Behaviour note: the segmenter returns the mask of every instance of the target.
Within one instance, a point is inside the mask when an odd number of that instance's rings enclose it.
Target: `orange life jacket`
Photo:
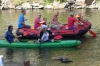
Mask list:
[[[41,27],[43,25],[45,21],[41,21],[40,24]]]
[[[76,15],[76,18],[77,22],[83,22],[83,18],[79,15]]]

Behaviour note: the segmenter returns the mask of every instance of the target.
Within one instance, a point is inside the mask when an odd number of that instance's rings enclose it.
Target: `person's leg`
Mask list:
[[[73,28],[74,29],[77,27],[74,25]]]
[[[18,38],[16,38],[15,37],[14,42],[19,42]]]
[[[60,26],[59,25],[55,25],[54,24],[53,29],[60,29]]]
[[[26,25],[26,28],[31,28],[31,26],[30,25]]]
[[[67,28],[70,30],[75,29],[76,28],[75,24],[74,26]]]
[[[31,26],[29,25],[23,25],[22,29],[23,28],[31,28]]]

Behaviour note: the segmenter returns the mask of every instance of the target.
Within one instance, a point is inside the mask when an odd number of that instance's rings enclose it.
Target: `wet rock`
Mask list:
[[[52,57],[52,60],[60,60],[61,62],[62,63],[74,62],[70,60],[65,56],[59,56],[57,57]]]
[[[30,3],[26,2],[22,4],[22,8],[27,9],[32,9],[32,7]]]
[[[24,66],[30,66],[30,61],[28,60],[26,61],[24,61]]]

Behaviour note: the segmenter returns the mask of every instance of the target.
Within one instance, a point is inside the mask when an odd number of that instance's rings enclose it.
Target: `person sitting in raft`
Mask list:
[[[47,19],[48,18],[43,18],[43,22],[42,20],[40,23],[41,28],[43,25],[46,25]]]
[[[40,32],[40,36],[36,43],[41,42],[54,42],[53,36],[51,40],[50,38],[50,34],[54,34],[53,35],[55,34],[51,32],[46,25],[43,25]]]
[[[51,24],[51,28],[56,29],[60,29],[63,25],[58,22],[58,19],[59,13],[60,12],[56,11],[52,19]]]
[[[73,24],[77,21],[76,20],[74,17],[74,13],[70,13],[70,16],[68,18],[68,29],[71,30],[76,28],[77,27]]]
[[[43,21],[40,22],[41,28],[43,25],[47,25],[46,22],[47,24],[47,18],[43,18]],[[50,26],[48,22],[48,29],[51,29],[49,28]]]
[[[18,36],[14,36],[12,32],[13,30],[13,26],[11,25],[8,26],[8,31],[6,31],[5,36],[4,36],[6,40],[10,43],[12,43],[14,41],[15,42],[19,42],[18,38],[21,37],[22,37],[22,35]]]
[[[34,29],[40,29],[40,25],[41,19],[41,14],[39,12],[35,20],[34,25]]]
[[[79,13],[76,15],[76,19],[79,25],[83,25],[83,23],[84,21],[82,16],[81,13]]]
[[[18,29],[25,28],[31,28],[31,26],[25,24],[25,20],[24,15],[26,14],[26,10],[24,9],[22,9],[21,13],[22,11],[22,13],[19,18],[18,23]]]

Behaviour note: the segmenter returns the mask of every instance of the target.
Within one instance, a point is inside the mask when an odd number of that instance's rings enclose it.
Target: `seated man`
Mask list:
[[[41,19],[41,14],[39,13],[35,19],[34,24],[34,29],[40,29],[40,25]]]
[[[57,11],[54,15],[51,22],[51,28],[56,29],[60,29],[63,25],[58,22],[58,18],[59,12]]]
[[[68,18],[68,28],[69,30],[74,29],[77,27],[73,24],[77,21],[76,20],[74,17],[74,13],[70,13],[70,16]]]
[[[18,36],[14,36],[12,32],[13,30],[13,26],[11,24],[9,27],[8,25],[8,30],[5,34],[5,37],[8,42],[11,43],[14,41],[17,42],[19,42],[18,38],[22,36],[23,35]]]
[[[23,8],[22,13],[19,18],[18,25],[18,29],[25,28],[31,28],[31,26],[25,24],[25,20],[24,16],[26,13],[26,9],[25,11]]]

